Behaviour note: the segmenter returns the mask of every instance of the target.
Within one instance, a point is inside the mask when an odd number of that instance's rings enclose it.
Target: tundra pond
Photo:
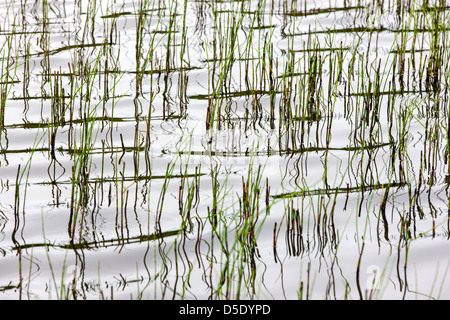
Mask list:
[[[149,299],[278,300],[309,299],[450,299],[450,189],[450,66],[449,1],[417,0],[282,1],[278,0],[64,1],[3,0],[0,4],[0,299]]]

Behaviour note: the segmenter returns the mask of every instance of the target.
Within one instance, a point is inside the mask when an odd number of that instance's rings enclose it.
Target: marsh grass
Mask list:
[[[163,2],[142,0],[130,2],[21,2],[7,1],[1,6],[0,153],[1,187],[0,226],[12,239],[0,251],[18,256],[18,276],[3,287],[2,294],[14,296],[13,288],[19,288],[19,299],[55,292],[57,299],[184,298],[235,299],[281,298],[320,299],[446,298],[446,271],[418,263],[436,246],[439,266],[450,231],[448,191],[450,171],[449,68],[448,5],[443,1],[340,2],[333,6],[305,1]],[[81,269],[70,285],[66,280],[69,260]],[[113,268],[102,258],[115,253],[114,262],[121,261],[128,266]],[[420,264],[420,274],[411,275],[411,263]],[[43,210],[41,229],[32,219]],[[426,288],[418,278],[433,273]],[[38,232],[45,233],[44,241],[35,241]],[[37,286],[46,275],[45,290]],[[39,274],[47,261],[45,276]]]

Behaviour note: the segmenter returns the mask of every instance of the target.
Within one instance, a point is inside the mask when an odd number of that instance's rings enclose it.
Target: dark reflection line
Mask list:
[[[71,241],[69,244],[36,243],[32,244],[21,245],[17,245],[11,248],[13,251],[22,250],[28,248],[46,247],[66,249],[70,250],[75,249],[92,249],[101,247],[104,248],[120,246],[131,244],[141,243],[147,241],[153,241],[161,239],[168,237],[177,236],[183,229],[178,230],[162,232],[158,232],[148,235],[138,236],[126,238],[111,239],[105,240],[100,240],[92,242],[85,242],[75,243]]]
[[[291,37],[306,35],[315,34],[346,33],[356,33],[360,32],[365,33],[380,33],[384,32],[401,33],[433,33],[436,31],[433,29],[424,28],[410,29],[399,29],[383,27],[378,27],[374,28],[361,26],[363,27],[356,27],[336,29],[331,29],[319,30],[290,34],[286,34],[286,36]],[[439,30],[442,32],[450,30],[450,28],[443,28]]]
[[[297,17],[298,16],[307,16],[314,15],[327,14],[334,13],[342,11],[346,12],[354,10],[362,10],[366,8],[365,6],[346,6],[342,7],[338,7],[322,8],[317,8],[308,10],[300,11],[296,11],[295,9],[291,12],[282,12],[280,13],[281,15]]]
[[[379,189],[383,189],[397,187],[402,187],[408,184],[405,182],[393,182],[391,183],[387,183],[368,185],[362,185],[358,187],[344,188],[332,188],[324,189],[304,190],[287,193],[272,195],[272,198],[288,198],[308,196],[325,195],[336,193],[343,193],[364,192],[371,191]]]
[[[92,184],[112,182],[132,181],[136,182],[139,181],[143,181],[165,179],[172,179],[193,177],[197,177],[207,175],[204,173],[195,173],[191,174],[185,174],[163,175],[154,175],[146,176],[146,175],[126,177],[104,178],[95,178],[84,181],[84,183],[88,184]],[[72,184],[73,180],[66,180],[62,181],[55,182],[57,181],[44,182],[30,183],[30,185],[55,185],[53,186],[61,185]],[[10,186],[15,186],[15,184],[10,184]]]
[[[334,147],[306,147],[295,149],[274,150],[272,149],[269,151],[255,151],[250,154],[250,152],[228,151],[177,151],[173,153],[179,154],[200,155],[222,156],[227,157],[252,156],[282,155],[285,155],[302,153],[324,151],[359,151],[375,149],[380,148],[387,146],[393,145],[393,143],[382,143],[380,144],[372,144],[361,146]]]
[[[53,127],[60,126],[60,124],[46,121],[36,123],[28,122],[23,123],[11,124],[4,125],[3,128],[8,129],[16,128],[25,129],[31,129],[35,128],[37,129],[47,127]],[[96,122],[104,121],[111,122],[135,122],[138,120],[145,121],[147,120],[146,117],[140,117],[136,120],[136,117],[113,117],[103,116],[101,117],[90,117],[89,121]],[[77,124],[83,124],[85,121],[85,119],[70,119],[70,125]],[[176,120],[181,118],[180,116],[175,114],[170,115],[165,117],[165,120]],[[24,98],[10,98],[7,100],[19,100],[24,99],[26,100],[33,99],[33,97],[28,97]],[[152,120],[158,121],[159,120],[163,120],[163,116],[152,116]],[[51,99],[51,97],[35,97],[35,99]]]

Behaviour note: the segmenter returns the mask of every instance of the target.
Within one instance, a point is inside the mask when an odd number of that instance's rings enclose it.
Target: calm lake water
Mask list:
[[[1,1],[0,6],[1,83],[0,130],[0,299],[449,299],[450,175],[450,127],[448,86],[450,77],[449,1],[436,1],[192,1],[50,1]]]

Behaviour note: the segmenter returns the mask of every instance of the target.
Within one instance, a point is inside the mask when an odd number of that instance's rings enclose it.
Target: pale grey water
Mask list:
[[[221,299],[227,298],[280,299],[357,299],[371,296],[371,269],[382,275],[372,298],[450,299],[449,270],[448,112],[449,46],[448,30],[441,30],[438,46],[443,61],[438,82],[442,90],[423,92],[434,33],[421,30],[433,27],[433,21],[448,21],[448,1],[439,10],[423,9],[423,3],[403,3],[399,12],[395,1],[378,6],[374,1],[341,1],[331,6],[328,1],[274,2],[237,1],[180,1],[176,2],[64,1],[6,1],[1,4],[2,88],[7,94],[0,144],[0,201],[1,299],[62,299],[61,287],[68,288],[68,298]],[[243,182],[253,162],[252,178],[262,164],[260,188],[254,199],[260,203],[254,232],[235,241],[235,235],[249,226],[243,215]],[[308,47],[320,46],[321,71],[316,89],[320,116],[304,119],[306,98],[301,93],[311,71]],[[52,121],[52,98],[58,71],[66,95],[74,94],[75,100],[65,97],[65,123]],[[360,87],[373,92],[380,64],[380,92],[387,93],[394,78],[397,94],[381,94],[377,118],[365,103]],[[221,85],[225,95],[222,104],[220,128],[217,120],[207,129],[208,96]],[[180,185],[191,185],[195,194],[188,218],[179,215]],[[269,43],[273,44],[273,75],[276,86],[274,125],[270,123]],[[399,56],[392,53],[403,42],[407,51],[414,47],[416,53],[404,53],[404,93],[400,92]],[[299,209],[301,232],[287,232],[289,208]],[[288,104],[282,88],[287,88],[296,119],[284,121],[278,112]],[[212,219],[214,179],[220,184],[216,208],[220,213],[216,227]],[[214,45],[217,56],[235,55],[230,73],[224,72],[223,60],[214,59]],[[235,51],[228,46],[230,26],[237,26]],[[386,203],[384,223],[380,210],[387,185],[391,185]],[[304,194],[289,198],[273,197],[303,190]],[[343,73],[340,80],[334,75],[341,60]],[[144,70],[140,88],[136,79],[137,70]],[[88,194],[86,202],[74,200],[78,194]],[[169,180],[164,179],[169,164],[173,165]],[[86,79],[82,73],[90,69],[94,76]],[[363,110],[369,111],[370,121],[364,122]],[[25,66],[29,65],[29,79],[24,78]],[[87,166],[78,164],[87,153]],[[347,76],[353,62],[354,77]],[[75,151],[86,146],[90,149],[84,153]],[[222,23],[214,26],[214,15]],[[402,27],[417,31],[399,32]],[[50,142],[54,133],[54,153]],[[70,105],[74,122],[70,123]],[[180,197],[187,198],[187,188]],[[91,132],[89,140],[82,137]]]

